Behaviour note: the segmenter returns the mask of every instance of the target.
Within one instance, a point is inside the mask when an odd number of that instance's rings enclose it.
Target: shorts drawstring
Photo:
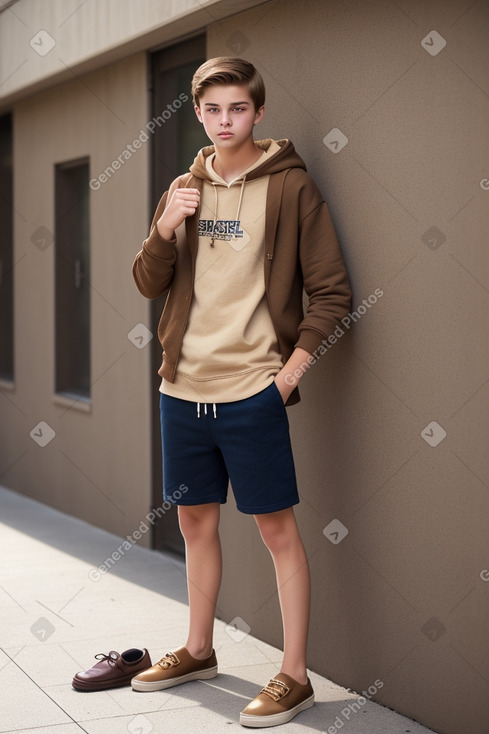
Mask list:
[[[217,407],[216,403],[212,403],[213,410],[213,414],[214,418],[217,418]],[[201,412],[201,403],[197,403],[197,418],[200,418]],[[204,410],[204,414],[207,415],[207,404],[205,403],[203,404]]]

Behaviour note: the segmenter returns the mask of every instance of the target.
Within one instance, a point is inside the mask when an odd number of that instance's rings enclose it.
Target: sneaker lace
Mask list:
[[[167,652],[163,657],[157,664],[164,670],[165,670],[173,666],[177,666],[180,662],[177,656],[172,652]]]
[[[286,695],[287,695],[290,689],[286,684],[281,681],[277,679],[272,678],[269,682],[260,692],[267,695],[275,701],[278,701]]]
[[[109,654],[99,653],[94,656],[97,660],[103,661],[107,661],[109,665],[114,666],[117,664],[118,657],[119,657],[118,653],[114,651],[110,651]]]

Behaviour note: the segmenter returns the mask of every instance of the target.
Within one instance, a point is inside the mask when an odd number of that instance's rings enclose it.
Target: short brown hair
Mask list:
[[[198,106],[200,97],[208,87],[215,85],[247,85],[256,111],[265,103],[265,87],[262,77],[251,62],[238,57],[216,57],[206,61],[197,69],[193,76],[191,88],[193,103]]]

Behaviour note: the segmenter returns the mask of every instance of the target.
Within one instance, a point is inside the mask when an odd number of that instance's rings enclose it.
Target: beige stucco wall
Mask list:
[[[90,192],[91,226],[91,249],[92,397],[89,413],[70,401],[59,405],[54,396],[54,245],[39,249],[30,239],[40,226],[54,232],[54,164],[89,155],[91,178],[95,178],[134,140],[149,119],[146,78],[146,54],[140,54],[83,78],[29,98],[14,107],[15,287],[15,390],[2,393],[2,483],[123,536],[133,532],[150,507],[149,347],[138,349],[126,336],[137,323],[148,323],[148,306],[135,289],[129,268],[148,221],[149,143],[143,144],[105,184]],[[43,420],[55,431],[55,438],[43,448],[34,442],[29,432]],[[140,541],[147,545],[150,536],[146,534]]]
[[[302,380],[302,404],[289,410],[302,501],[297,510],[312,569],[313,597],[309,667],[359,692],[382,680],[376,699],[446,734],[486,734],[489,720],[489,586],[479,575],[489,564],[487,521],[489,510],[487,447],[489,260],[486,247],[489,204],[488,44],[489,12],[487,3],[449,3],[421,0],[405,3],[282,0],[209,27],[208,56],[232,53],[239,41],[240,53],[258,66],[266,81],[268,112],[256,135],[292,138],[329,203],[351,276],[356,307],[379,287],[384,294]],[[250,519],[238,515],[231,501],[223,511],[224,581],[218,613],[227,621],[239,616],[251,627],[251,633],[281,645],[281,626],[272,564]],[[337,518],[349,532],[336,546],[325,537],[322,529]],[[335,127],[348,137],[348,144],[335,155],[322,140]],[[420,43],[434,29],[448,44],[432,57]],[[432,226],[447,238],[434,250],[422,241]],[[424,429],[434,420],[447,434],[434,448],[422,436],[434,441],[441,429]],[[331,725],[343,706],[339,701],[325,726]],[[428,622],[433,639],[421,631]],[[434,247],[443,239],[435,232]]]
[[[329,203],[351,276],[355,308],[379,288],[383,293],[302,381],[302,403],[289,410],[302,501],[297,510],[312,569],[313,597],[309,667],[359,692],[382,680],[376,699],[446,734],[486,734],[489,717],[488,618],[489,578],[487,438],[489,265],[485,246],[488,217],[488,5],[481,3],[414,0],[410,3],[276,0],[218,23],[208,14],[208,55],[238,53],[258,64],[268,88],[267,115],[256,134],[292,138]],[[54,228],[53,163],[89,155],[95,177],[136,137],[149,117],[145,53],[138,54],[14,104],[16,389],[2,391],[0,482],[123,536],[132,533],[150,506],[149,352],[136,349],[126,336],[136,323],[148,323],[148,304],[134,288],[129,267],[148,223],[149,148],[146,143],[109,182],[91,194],[92,248],[93,397],[90,413],[54,401],[54,247],[41,250],[29,240],[38,227]],[[256,636],[282,644],[272,563],[250,518],[238,514],[231,500],[223,510],[224,579],[218,614],[227,621],[240,616]],[[56,431],[56,437],[43,449],[28,434],[42,420]],[[335,127],[348,136],[348,144],[335,155],[322,140]],[[435,28],[448,44],[432,57],[420,43]],[[333,520],[341,521],[349,533],[335,546],[322,531]],[[442,434],[425,428],[435,420],[447,434],[435,448],[426,443]],[[324,726],[331,725],[343,706],[341,700]],[[432,640],[421,630],[428,623]]]

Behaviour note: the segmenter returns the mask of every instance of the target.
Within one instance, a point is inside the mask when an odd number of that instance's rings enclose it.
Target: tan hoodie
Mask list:
[[[282,359],[266,299],[263,259],[267,193],[269,178],[267,174],[247,182],[247,175],[270,159],[281,147],[274,141],[261,142],[263,153],[257,161],[228,184],[213,169],[215,154],[204,148],[200,161],[206,172],[200,202],[198,240],[193,299],[174,381],[163,380],[160,388],[162,392],[177,398],[206,403],[227,402],[246,398],[268,387],[282,366]],[[177,231],[177,240],[186,236],[184,226]]]
[[[245,186],[229,187],[243,192],[240,213],[247,198],[248,187],[256,179],[268,177],[266,201],[264,244],[262,258],[266,298],[282,361],[286,362],[296,346],[312,353],[331,336],[349,311],[351,303],[351,291],[344,262],[327,205],[290,140],[276,140],[279,150],[247,173]],[[158,334],[163,350],[163,360],[159,372],[166,384],[174,381],[181,364],[181,352],[187,328],[193,316],[197,261],[201,248],[199,229],[200,211],[187,218],[173,238],[165,241],[155,227],[174,189],[183,186],[200,189],[201,196],[207,183],[212,181],[205,164],[206,159],[214,152],[214,146],[208,146],[199,152],[188,174],[178,177],[161,197],[153,217],[149,233],[133,263],[133,274],[137,287],[144,296],[151,299],[168,294],[158,328]],[[292,405],[300,399],[298,389],[294,388],[286,404]],[[255,142],[265,149],[271,144],[270,140]],[[308,297],[306,313],[303,306],[304,290]],[[227,224],[222,232],[230,234],[233,225]],[[215,252],[224,243],[215,238]],[[230,210],[233,218],[238,209]],[[220,186],[218,197],[225,191]]]

